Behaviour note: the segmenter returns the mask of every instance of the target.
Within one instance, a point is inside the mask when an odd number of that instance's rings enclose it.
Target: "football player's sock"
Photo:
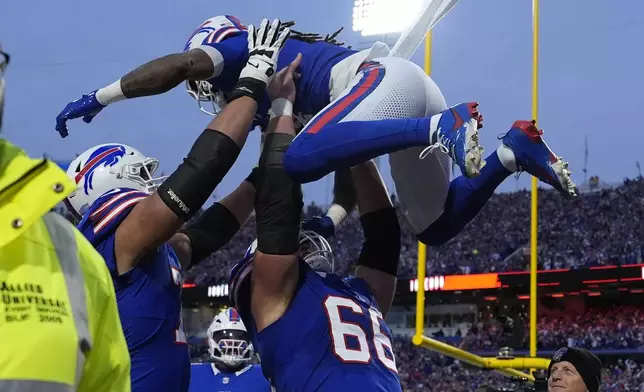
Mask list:
[[[418,235],[418,239],[425,244],[437,246],[443,244],[460,233],[463,228],[475,217],[494,193],[496,189],[512,172],[507,169],[500,160],[498,152],[496,150],[485,159],[487,163],[481,170],[480,175],[473,178],[468,178],[464,176],[459,176],[451,182],[442,215],[424,231]]]
[[[296,181],[303,183],[314,181],[337,169],[354,166],[381,155],[416,146],[426,146],[430,144],[429,139],[430,118],[420,118],[416,119],[393,119],[369,121],[352,121],[326,125],[317,133],[302,133],[296,137],[285,156],[284,163],[288,174]]]

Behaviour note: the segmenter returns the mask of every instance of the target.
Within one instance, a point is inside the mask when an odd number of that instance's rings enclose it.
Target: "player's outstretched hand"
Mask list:
[[[230,95],[229,102],[242,96],[247,96],[251,97],[257,101],[261,100],[264,92],[276,72],[277,64],[279,53],[286,41],[290,33],[290,28],[283,28],[279,19],[275,19],[270,25],[267,19],[264,18],[258,30],[252,25],[248,26],[248,41],[249,57],[245,66],[242,70],[237,84]]]
[[[284,98],[293,103],[295,102],[296,92],[295,80],[300,76],[297,71],[302,59],[302,55],[298,54],[296,58],[288,66],[277,73],[269,85],[267,91],[269,97],[271,101],[281,98]]]
[[[313,231],[329,240],[335,233],[335,228],[334,224],[332,220],[329,216],[315,216],[303,222],[302,227],[303,230],[309,230]]]
[[[63,138],[68,136],[67,120],[83,117],[82,118],[85,123],[90,123],[94,117],[105,107],[96,99],[96,91],[89,94],[82,95],[82,97],[67,104],[64,109],[60,112],[56,118],[56,124],[55,128]]]

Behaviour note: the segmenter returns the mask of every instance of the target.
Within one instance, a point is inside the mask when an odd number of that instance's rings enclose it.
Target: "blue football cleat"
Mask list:
[[[535,120],[530,121],[516,121],[513,125],[510,131],[501,137],[502,143],[513,151],[517,167],[519,172],[526,172],[546,183],[550,185],[567,196],[577,196],[576,187],[571,178],[571,171],[568,170],[568,163],[560,157],[556,156],[543,139],[543,131],[537,129]]]
[[[432,145],[425,149],[420,155],[421,160],[425,157],[435,148],[440,148],[454,160],[464,175],[469,178],[479,175],[481,169],[486,163],[482,160],[483,148],[479,144],[478,129],[482,127],[482,118],[477,109],[479,103],[462,103],[446,110],[432,117],[430,127],[433,132],[431,138]]]

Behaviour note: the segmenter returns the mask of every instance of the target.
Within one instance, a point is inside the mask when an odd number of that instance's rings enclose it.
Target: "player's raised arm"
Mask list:
[[[352,169],[348,167],[342,169],[336,170],[334,177],[334,188],[333,192],[334,196],[332,203],[324,216],[315,216],[305,221],[301,227],[305,230],[311,230],[323,236],[328,239],[334,236],[336,230],[346,219],[351,213],[356,205],[356,193],[352,178]]]
[[[355,186],[361,223],[365,238],[355,275],[367,281],[384,317],[390,308],[395,292],[397,277],[397,269],[400,256],[401,244],[401,232],[395,209],[392,205],[385,186],[374,162],[370,161],[352,168],[353,179]]]
[[[68,133],[66,122],[71,119],[82,118],[84,122],[89,123],[107,105],[126,99],[165,93],[186,80],[199,80],[212,77],[219,64],[214,64],[210,56],[201,49],[193,49],[186,52],[167,55],[153,60],[135,69],[113,83],[107,86],[86,94],[66,105],[56,118],[56,129],[62,137],[66,137]]]
[[[210,124],[201,134],[180,166],[159,188],[154,194],[138,203],[116,230],[115,253],[119,273],[124,273],[136,265],[149,252],[153,251],[169,240],[194,213],[198,211],[233,164],[244,144],[257,107],[257,101],[262,95],[274,72],[280,50],[289,33],[289,29],[280,29],[280,23],[277,19],[269,26],[265,19],[256,35],[251,25],[249,29],[249,48],[252,48],[247,66],[242,70],[238,84],[232,93],[230,104]]]
[[[225,73],[226,79],[230,81],[231,87],[247,60],[249,53],[246,37],[242,35],[246,28],[237,21],[231,22],[232,17],[214,17],[212,23],[222,24],[218,19],[230,22],[232,26],[224,26],[217,31],[213,30],[205,39],[199,33],[207,28],[198,29],[192,37],[200,40],[196,45],[188,46],[184,52],[167,55],[145,63],[109,85],[84,95],[66,105],[56,118],[56,129],[62,137],[68,136],[67,120],[81,118],[88,124],[105,106],[122,100],[165,93],[185,81],[200,81],[216,78]]]
[[[298,280],[298,260],[300,219],[303,205],[301,187],[290,179],[284,170],[283,157],[295,135],[295,129],[292,114],[292,106],[295,99],[295,87],[292,76],[302,59],[300,54],[293,63],[278,74],[268,90],[272,102],[271,117],[259,163],[255,205],[257,228],[257,248],[255,253],[252,279],[251,310],[259,332],[281,317],[289,304]]]
[[[233,192],[214,204],[205,211],[193,222],[172,237],[169,242],[178,256],[183,269],[187,268],[200,262],[228,243],[248,219],[254,208],[255,190],[257,175],[257,168],[254,168],[249,175]]]

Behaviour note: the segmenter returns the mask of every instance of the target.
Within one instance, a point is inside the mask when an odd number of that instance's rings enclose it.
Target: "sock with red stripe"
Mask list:
[[[430,118],[421,118],[417,119],[394,119],[370,121],[356,121],[342,122],[326,125],[315,133],[306,133],[306,129],[293,141],[284,158],[284,163],[286,171],[293,180],[302,183],[314,181],[337,169],[354,166],[376,157],[415,146],[426,146],[431,144],[429,140]]]
[[[486,158],[486,165],[482,168],[479,176],[468,178],[462,175],[451,181],[443,212],[439,218],[423,232],[417,236],[419,240],[427,245],[436,246],[443,244],[458,235],[462,230],[479,212],[494,193],[496,189],[512,172],[507,169],[499,157],[499,153],[495,151]]]

